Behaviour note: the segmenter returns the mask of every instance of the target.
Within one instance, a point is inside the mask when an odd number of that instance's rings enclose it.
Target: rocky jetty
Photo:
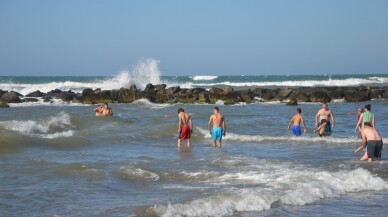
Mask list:
[[[289,105],[297,105],[297,102],[329,102],[339,99],[343,99],[348,102],[354,102],[367,101],[373,99],[388,99],[388,87],[368,87],[364,86],[352,87],[308,87],[290,88],[286,87],[282,88],[260,88],[236,90],[231,87],[213,87],[209,89],[199,88],[188,89],[177,86],[173,87],[168,87],[164,84],[154,85],[149,83],[142,91],[133,85],[128,88],[122,88],[117,90],[85,89],[81,93],[77,93],[70,91],[64,91],[56,89],[46,93],[37,91],[27,94],[25,97],[15,92],[9,92],[0,90],[0,102],[7,103],[37,102],[37,98],[41,98],[45,102],[49,102],[54,99],[60,99],[65,102],[69,102],[89,104],[104,103],[129,103],[141,99],[147,99],[154,103],[203,103],[214,104],[221,101],[227,105],[239,103],[247,103],[277,101],[287,101]]]

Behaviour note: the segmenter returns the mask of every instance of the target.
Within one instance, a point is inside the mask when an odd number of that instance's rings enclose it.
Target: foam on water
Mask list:
[[[246,142],[257,142],[274,141],[297,142],[303,142],[308,143],[315,142],[335,144],[347,144],[360,143],[361,140],[359,138],[355,137],[338,138],[330,136],[331,137],[317,137],[319,136],[313,137],[303,136],[299,137],[293,136],[276,136],[254,135],[245,135],[233,133],[228,132],[224,138],[222,139],[225,140],[237,141]],[[204,137],[205,138],[210,138],[210,135],[209,135],[207,130],[197,127],[198,132],[200,132]],[[388,138],[383,138],[384,141],[388,139]]]
[[[228,81],[213,83],[197,83],[189,82],[185,83],[184,87],[194,87],[199,86],[204,87],[222,85],[238,87],[252,87],[256,86],[263,87],[272,86],[303,87],[326,86],[328,87],[333,86],[355,86],[371,84],[384,84],[388,82],[388,79],[383,77],[370,77],[366,78],[358,78],[336,79],[332,79],[330,78],[326,80],[314,80],[292,81],[293,80],[285,81],[277,81],[271,82],[273,81],[261,82],[234,82]]]
[[[204,80],[214,80],[218,78],[218,76],[210,76],[202,75],[204,76],[197,75],[199,76],[194,76],[191,78],[195,81]]]
[[[137,105],[141,105],[154,109],[159,109],[167,107],[173,106],[172,104],[168,104],[166,103],[162,104],[158,104],[150,102],[148,99],[140,99],[135,101],[131,104]]]
[[[55,89],[59,89],[65,91],[71,90],[75,92],[82,92],[83,89],[90,88],[95,89],[99,88],[103,90],[119,89],[123,87],[126,88],[130,87],[130,85],[135,85],[141,89],[145,87],[148,83],[158,84],[162,83],[160,76],[159,65],[158,67],[159,61],[149,58],[151,59],[143,59],[130,71],[123,71],[112,77],[102,80],[97,80],[93,82],[80,82],[72,81],[58,82],[42,83],[38,84],[20,83],[0,83],[0,89],[2,90],[15,91],[25,95],[34,91],[40,90],[42,92],[48,92]]]
[[[52,116],[45,119],[37,121],[33,120],[18,120],[0,121],[0,129],[11,131],[24,135],[33,136],[37,136],[43,138],[51,139],[63,137],[69,137],[73,136],[74,131],[69,129],[71,125],[70,115],[64,112],[61,112],[55,116]]]
[[[126,167],[121,167],[118,171],[119,176],[120,176],[125,179],[136,180],[140,180],[157,181],[160,179],[159,175],[153,172],[142,169],[137,167],[132,166],[128,166]]]
[[[266,162],[267,169],[263,171],[250,171],[246,173],[239,173],[225,174],[210,182],[216,185],[228,185],[248,183],[254,187],[236,188],[228,187],[229,190],[214,194],[208,197],[193,200],[182,203],[170,204],[166,206],[161,205],[157,205],[151,208],[158,216],[226,216],[235,214],[235,212],[258,212],[270,209],[273,203],[278,201],[286,205],[295,205],[299,206],[313,203],[325,198],[337,197],[349,193],[365,191],[378,191],[388,189],[388,183],[364,169],[345,170],[330,172],[329,171],[299,167],[293,168],[292,165],[277,165]]]

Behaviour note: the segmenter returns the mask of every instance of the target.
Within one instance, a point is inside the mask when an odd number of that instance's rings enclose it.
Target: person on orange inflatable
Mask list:
[[[178,150],[182,149],[181,148],[181,141],[183,140],[187,140],[187,146],[188,150],[190,150],[191,144],[191,136],[193,127],[193,123],[190,115],[186,113],[185,112],[183,108],[179,108],[178,111],[178,131],[179,135],[178,142]]]

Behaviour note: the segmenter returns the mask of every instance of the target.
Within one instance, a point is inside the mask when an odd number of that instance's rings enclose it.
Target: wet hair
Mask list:
[[[327,106],[328,106],[328,103],[324,102],[326,103],[321,104]]]
[[[370,126],[371,127],[372,126],[370,122],[364,122],[364,126]]]
[[[184,112],[184,109],[183,108],[179,108],[178,111],[178,115],[180,112]]]
[[[302,112],[301,108],[297,108],[296,111],[300,114]]]
[[[213,108],[219,112],[219,107],[215,107]]]
[[[327,123],[327,120],[326,119],[322,119],[321,121],[322,125],[323,123]]]
[[[369,104],[365,105],[365,110],[366,108],[369,112],[371,110],[371,106],[372,105]]]

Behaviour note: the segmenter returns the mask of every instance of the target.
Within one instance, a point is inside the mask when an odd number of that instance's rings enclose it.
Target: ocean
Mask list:
[[[95,117],[94,106],[56,101],[52,103],[32,103],[10,104],[11,108],[0,110],[0,182],[0,216],[240,216],[385,216],[388,211],[388,164],[383,149],[383,161],[370,163],[359,162],[362,153],[352,153],[361,143],[354,130],[357,108],[371,102],[376,118],[376,126],[384,139],[388,142],[388,124],[387,101],[380,100],[358,103],[347,103],[339,99],[329,105],[336,117],[336,126],[331,137],[321,138],[312,133],[315,114],[322,106],[318,103],[303,103],[299,105],[306,120],[308,132],[301,137],[294,137],[287,129],[287,125],[296,108],[280,102],[230,105],[218,105],[225,116],[228,129],[222,148],[213,148],[206,128],[214,105],[200,104],[154,104],[146,100],[139,100],[130,104],[111,104],[115,116],[106,118]],[[141,88],[148,83],[165,83],[170,86],[195,87],[209,88],[214,85],[230,85],[236,88],[264,86],[338,86],[368,85],[387,86],[388,75],[278,76],[161,76],[157,68],[147,73],[122,72],[115,76],[99,77],[0,77],[0,89],[17,91],[24,95],[35,90],[46,92],[56,88],[78,92],[85,88],[115,89],[133,84]],[[177,110],[181,106],[192,116],[194,123],[191,151],[178,152],[176,145],[177,135]]]

